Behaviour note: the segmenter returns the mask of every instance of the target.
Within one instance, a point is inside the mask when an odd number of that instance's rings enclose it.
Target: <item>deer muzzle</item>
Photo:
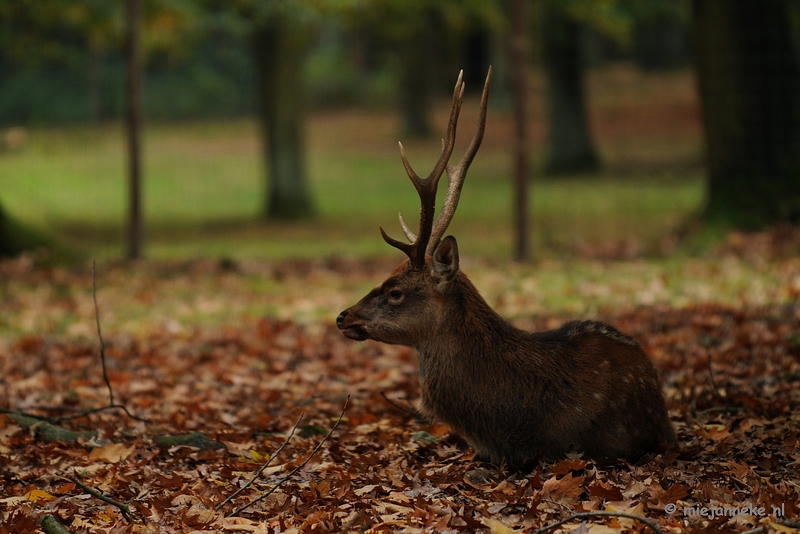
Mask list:
[[[336,322],[337,326],[342,332],[344,336],[350,339],[361,341],[366,340],[368,336],[365,325],[356,318],[349,309],[340,313],[337,317]]]

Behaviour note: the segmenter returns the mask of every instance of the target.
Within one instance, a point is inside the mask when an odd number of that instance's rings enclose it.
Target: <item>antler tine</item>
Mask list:
[[[431,255],[440,242],[455,213],[460,197],[462,187],[468,170],[482,142],[486,121],[489,89],[491,84],[492,70],[490,65],[486,78],[481,100],[476,130],[471,142],[457,166],[446,166],[448,181],[448,189],[442,211],[437,219],[426,248],[426,254]]]
[[[463,79],[463,71],[461,69],[454,89],[452,106],[446,136],[443,142],[442,152],[438,161],[434,168],[426,179],[437,184],[439,179],[446,168],[455,145],[457,126],[461,108],[465,86]],[[436,185],[432,185],[435,193]]]
[[[401,213],[399,213],[399,220],[404,233],[411,243],[417,240],[417,236],[409,227],[405,221]]]
[[[389,236],[385,231],[382,226],[379,226],[380,231],[385,242],[390,245],[402,251],[412,260],[416,257],[416,253],[417,247],[415,242],[409,243],[405,243]]]
[[[381,232],[385,241],[389,244],[405,252],[409,257],[415,269],[421,269],[425,264],[425,256],[434,221],[436,193],[439,180],[446,168],[455,145],[457,124],[464,92],[463,69],[459,74],[453,93],[453,102],[446,136],[440,157],[430,174],[424,179],[420,178],[413,169],[408,161],[402,143],[399,143],[401,160],[408,176],[414,185],[419,195],[421,203],[420,224],[419,233],[415,236],[400,214],[400,219],[404,232],[411,242],[408,244],[389,237],[381,227]]]

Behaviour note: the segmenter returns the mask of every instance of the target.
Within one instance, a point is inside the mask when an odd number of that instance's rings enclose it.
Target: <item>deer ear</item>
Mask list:
[[[432,275],[437,284],[437,289],[443,291],[447,283],[453,279],[459,270],[459,258],[457,240],[452,236],[446,236],[439,244],[434,251],[432,259]]]

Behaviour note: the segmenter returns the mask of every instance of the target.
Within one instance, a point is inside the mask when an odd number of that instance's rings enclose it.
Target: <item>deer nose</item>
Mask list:
[[[338,328],[341,329],[343,328],[343,322],[345,318],[348,314],[348,310],[346,310],[342,312],[337,316],[336,323]]]

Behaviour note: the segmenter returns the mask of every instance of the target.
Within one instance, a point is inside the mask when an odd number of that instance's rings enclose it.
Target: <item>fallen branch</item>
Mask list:
[[[246,505],[235,510],[226,517],[232,517],[236,516],[248,508],[266,498],[273,493],[285,482],[306,465],[309,461],[320,449],[325,442],[332,434],[338,426],[343,417],[349,401],[350,396],[348,395],[341,412],[337,420],[331,429],[303,462],[296,467],[288,474],[277,482],[271,489]]]
[[[33,428],[42,437],[49,442],[56,442],[73,443],[81,439],[92,439],[98,437],[98,432],[84,432],[68,430],[53,424],[47,420],[40,417],[14,411],[2,410],[6,414],[23,428]]]
[[[574,513],[552,524],[543,527],[535,531],[534,534],[542,534],[558,527],[564,524],[572,521],[598,517],[618,517],[632,519],[643,523],[649,527],[655,534],[663,534],[655,522],[647,518],[640,516],[626,513],[603,511],[595,511],[593,512],[586,512]]]
[[[69,530],[61,524],[55,516],[51,514],[44,514],[37,520],[45,534],[71,534]]]
[[[297,421],[292,428],[288,436],[281,445],[268,459],[249,481],[235,492],[215,507],[215,510],[219,510],[243,491],[253,484],[268,466],[278,455],[289,442],[293,436],[299,424],[302,420],[304,416],[302,412]]]
[[[104,494],[100,491],[87,485],[75,477],[70,477],[69,480],[81,487],[85,491],[100,500],[116,507],[120,510],[124,518],[128,521],[140,519],[130,510],[128,505],[120,502]],[[146,524],[147,523],[146,518],[142,517],[141,521]]]

